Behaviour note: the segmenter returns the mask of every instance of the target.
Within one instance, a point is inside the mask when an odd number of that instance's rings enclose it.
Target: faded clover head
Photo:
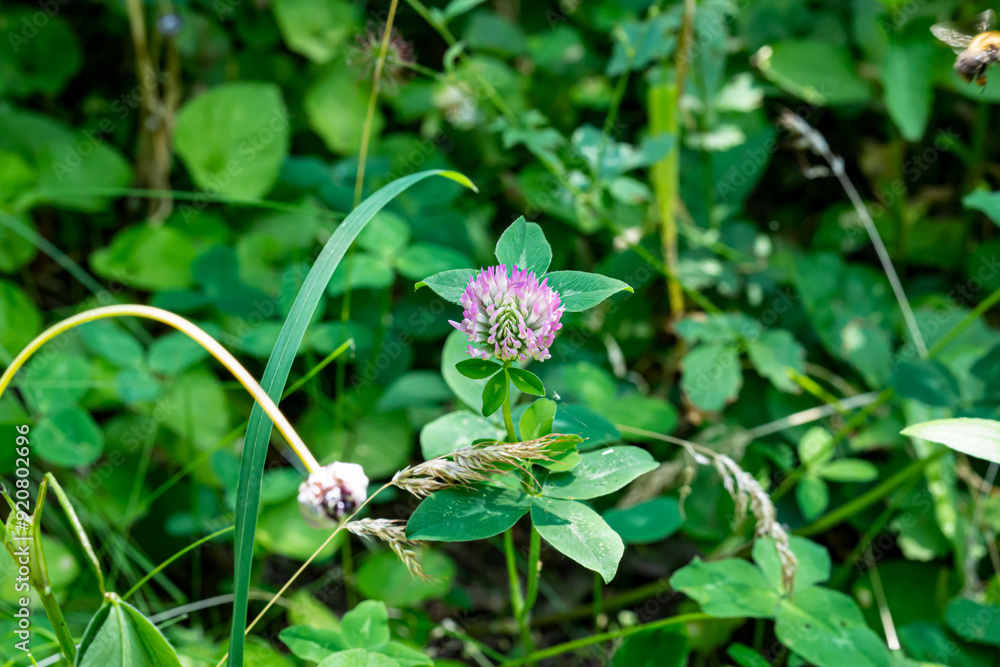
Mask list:
[[[562,326],[560,320],[564,310],[559,294],[548,286],[546,278],[540,284],[534,272],[501,264],[480,271],[471,277],[460,301],[464,308],[464,318],[461,323],[450,321],[453,326],[467,335],[470,343],[467,350],[472,357],[487,359],[493,357],[502,362],[531,359],[542,361],[550,357],[549,348],[554,340],[555,334]]]
[[[303,517],[309,525],[319,528],[325,528],[335,524],[355,510],[366,499],[369,481],[361,465],[351,463],[335,462],[311,473],[299,488],[298,500]]]

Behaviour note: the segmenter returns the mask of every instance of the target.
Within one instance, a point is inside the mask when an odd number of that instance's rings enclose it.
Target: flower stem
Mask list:
[[[107,318],[131,316],[151,319],[168,325],[184,333],[198,343],[227,368],[260,405],[310,472],[317,470],[320,465],[274,402],[245,368],[219,343],[207,333],[188,320],[171,312],[150,306],[129,304],[108,306],[88,310],[59,322],[40,334],[20,352],[0,377],[0,398],[10,384],[16,372],[47,342],[59,335],[80,325]]]
[[[502,409],[507,435],[508,442],[517,442],[517,436],[514,427],[511,408],[510,381],[508,370],[510,363],[505,363],[503,371],[506,377],[506,381],[508,385],[507,392],[507,396],[503,403]]]

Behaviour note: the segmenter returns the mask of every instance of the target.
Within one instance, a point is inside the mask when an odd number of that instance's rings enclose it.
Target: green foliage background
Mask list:
[[[455,0],[425,5],[401,2],[365,165],[364,195],[417,170],[454,169],[478,184],[477,195],[446,179],[428,179],[401,194],[365,229],[330,282],[290,379],[300,379],[351,339],[341,392],[334,361],[281,404],[320,461],[358,461],[375,482],[453,445],[502,436],[502,422],[481,417],[481,388],[454,371],[466,344],[449,324],[461,310],[415,284],[440,271],[491,265],[497,237],[518,216],[540,224],[553,250],[552,270],[595,271],[633,286],[588,313],[567,313],[548,362],[530,365],[558,405],[554,429],[584,435],[590,448],[625,441],[646,449],[662,466],[615,494],[591,503],[628,546],[614,578],[606,586],[557,552],[546,552],[536,619],[540,647],[700,609],[710,616],[554,658],[552,664],[739,664],[997,665],[1000,504],[981,484],[996,474],[983,463],[898,434],[905,425],[950,415],[998,418],[1000,337],[992,312],[972,311],[1000,287],[1000,201],[995,132],[1000,74],[981,91],[953,73],[954,54],[927,30],[937,21],[971,17],[986,7],[950,0],[701,0],[695,4],[689,59],[677,55],[685,4],[642,0]],[[319,250],[354,204],[358,158],[386,4],[330,0],[51,1],[0,4],[0,360],[5,364],[49,323],[89,307],[117,302],[152,304],[193,318],[260,376],[294,297]],[[245,392],[179,332],[101,321],[48,346],[0,401],[0,424],[32,424],[33,476],[55,471],[92,535],[113,589],[126,589],[180,548],[233,523],[241,440],[252,405]],[[433,581],[416,581],[382,545],[355,543],[346,588],[339,543],[328,548],[248,647],[247,665],[319,663],[315,641],[293,636],[304,626],[348,636],[338,618],[365,597],[389,605],[394,650],[424,650],[443,666],[475,655],[439,627],[449,617],[488,649],[508,653],[512,640],[488,624],[505,616],[502,548],[499,540],[434,546],[421,557]],[[327,536],[302,524],[294,495],[301,478],[276,439],[265,474],[255,555],[254,610]],[[793,596],[776,577],[766,540],[750,549],[751,525],[733,525],[734,505],[712,466],[702,466],[663,436],[692,440],[736,460],[770,492],[795,544],[814,576]],[[130,601],[147,616],[232,593],[233,546],[227,536],[174,563]],[[775,121],[787,107],[821,131],[853,180],[901,278],[929,355],[922,359],[857,212],[822,161]],[[45,518],[45,551],[56,594],[78,638],[102,601],[68,525],[55,515]],[[225,599],[162,629],[187,665],[214,664],[226,649],[230,617]],[[684,314],[668,294],[663,212],[675,203],[679,242],[674,276],[684,290]],[[12,565],[0,557],[0,640],[6,642],[16,598]],[[401,496],[375,505],[375,516],[406,519],[416,504]],[[390,642],[340,645],[377,665]],[[0,442],[0,475],[14,474],[14,450]],[[679,102],[669,96],[680,65],[686,85]],[[677,159],[676,183],[657,170]]]

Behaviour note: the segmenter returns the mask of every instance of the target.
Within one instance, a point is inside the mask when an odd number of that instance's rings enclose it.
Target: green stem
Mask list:
[[[194,542],[170,557],[148,573],[121,597],[122,600],[126,600],[146,583],[179,558],[203,544],[229,532],[234,531],[234,526],[230,526],[213,533]]]
[[[529,655],[502,663],[501,667],[515,667],[559,655],[592,645],[630,636],[644,631],[688,623],[709,620],[714,617],[704,613],[689,613],[658,620],[605,633],[597,634],[587,637],[567,642],[545,649],[533,652]]]
[[[505,557],[509,580],[511,600],[515,618],[520,617],[524,604],[524,600],[517,571],[515,546],[513,536],[512,529],[508,529],[503,535],[504,549]]]
[[[593,592],[592,599],[594,628],[596,632],[601,626],[599,619],[604,612],[603,607],[603,598],[604,594],[603,585],[603,580],[601,575],[595,572],[593,576]]]
[[[64,657],[70,665],[75,664],[76,652],[76,646],[58,603],[50,589],[44,590],[36,586],[36,591],[40,597],[43,607],[52,626],[54,634]]]
[[[938,354],[967,328],[982,316],[986,311],[1000,300],[1000,288],[990,294],[986,299],[979,304],[963,318],[961,322],[954,327],[944,336],[932,346],[928,352],[928,358],[934,358]]]
[[[510,388],[510,380],[508,370],[510,363],[506,361],[503,371],[506,377],[507,386],[507,396],[502,405],[502,409],[508,442],[517,442],[517,437],[512,418]]]
[[[797,535],[808,537],[825,531],[860,512],[886,496],[907,481],[913,476],[919,474],[933,462],[950,451],[943,447],[931,455],[922,459],[915,460],[902,469],[867,492],[840,506],[812,523],[793,531]]]
[[[540,535],[532,523],[530,530],[530,540],[528,562],[528,566],[527,587],[525,597],[525,608],[524,613],[526,620],[530,620],[530,612],[537,598],[539,573],[541,540]]]

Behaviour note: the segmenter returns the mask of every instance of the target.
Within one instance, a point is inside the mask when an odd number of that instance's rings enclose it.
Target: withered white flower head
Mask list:
[[[303,517],[309,525],[319,528],[334,526],[342,519],[351,513],[366,499],[369,481],[361,465],[352,463],[334,462],[311,473],[299,488],[298,500]]]

